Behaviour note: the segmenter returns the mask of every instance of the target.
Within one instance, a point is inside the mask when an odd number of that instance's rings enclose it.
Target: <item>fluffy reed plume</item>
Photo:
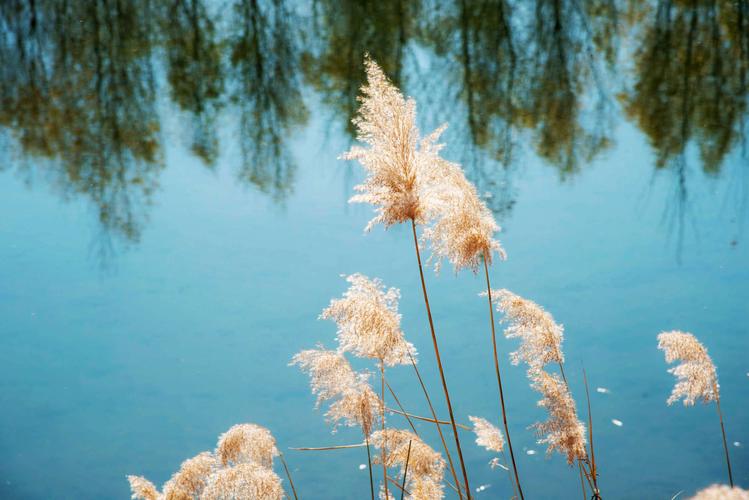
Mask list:
[[[337,339],[339,344],[339,350],[353,352],[356,356],[376,359],[388,366],[410,363],[409,353],[415,357],[415,349],[412,344],[406,341],[400,326],[401,317],[398,311],[399,290],[395,288],[385,289],[381,281],[377,279],[371,280],[362,274],[354,274],[345,278],[351,284],[341,299],[333,299],[328,307],[321,313],[321,318],[334,320],[338,327]]]
[[[410,494],[406,497],[410,500],[439,500],[444,498],[444,485],[439,481],[434,480],[428,476],[420,476],[412,478],[409,484],[408,489]]]
[[[719,396],[719,392],[715,367],[706,349],[692,334],[679,331],[662,332],[658,337],[658,348],[664,351],[667,364],[678,360],[683,362],[677,366],[672,368],[668,371],[677,377],[677,382],[667,402],[670,405],[682,398],[685,406],[693,405],[697,399],[701,399],[704,403],[717,400]]]
[[[415,123],[416,104],[412,99],[406,100],[396,87],[391,84],[379,66],[368,57],[364,62],[368,80],[361,90],[359,116],[354,119],[358,140],[369,147],[356,146],[342,155],[343,159],[358,160],[368,174],[364,182],[354,188],[359,193],[351,198],[351,202],[370,203],[376,207],[377,216],[368,223],[367,231],[380,222],[386,227],[411,220],[420,225],[429,220],[430,206],[436,199],[433,192],[441,187],[439,166],[432,161],[433,153],[440,148],[435,144],[444,128],[439,129],[422,139]]]
[[[426,476],[438,482],[442,481],[445,465],[445,461],[440,454],[425,443],[415,434],[410,431],[395,429],[376,430],[372,435],[371,442],[378,449],[385,449],[385,466],[390,467],[399,467],[404,468],[408,456],[408,473],[411,478]]]
[[[550,362],[564,363],[564,357],[561,347],[563,336],[563,327],[555,322],[552,316],[540,306],[532,301],[523,298],[505,289],[491,291],[498,311],[504,314],[502,322],[508,325],[504,331],[506,338],[521,338],[521,344],[519,350],[510,354],[513,365],[517,365],[521,360],[528,364],[532,371],[537,371]]]
[[[160,498],[160,494],[155,485],[143,477],[142,476],[128,475],[127,478],[129,482],[132,494],[131,498],[134,500],[156,500]]]
[[[273,465],[273,458],[279,455],[275,440],[268,429],[254,424],[237,424],[219,437],[216,452],[217,457],[223,465],[246,463],[254,463],[270,469]]]
[[[372,429],[383,409],[382,401],[374,392],[367,382],[368,375],[355,373],[343,355],[337,352],[319,348],[299,352],[292,359],[292,365],[297,365],[309,374],[312,391],[318,398],[318,405],[324,401],[338,398],[330,407],[325,416],[335,424],[343,420],[346,425],[353,426],[360,425],[366,437],[370,434]]]
[[[504,447],[504,439],[499,429],[483,418],[479,417],[469,416],[469,420],[473,423],[473,430],[476,435],[476,443],[481,446],[490,451],[501,452]]]
[[[551,454],[554,450],[566,455],[568,464],[572,464],[577,459],[583,460],[587,457],[586,450],[586,432],[584,424],[578,419],[574,401],[565,382],[555,374],[551,375],[541,370],[529,373],[533,382],[532,387],[542,394],[543,398],[537,404],[547,410],[549,417],[545,422],[537,423],[532,426],[539,437],[539,444],[548,444],[547,453]]]
[[[219,470],[210,477],[207,485],[199,499],[204,500],[234,500],[241,499],[264,500],[281,500],[284,496],[280,478],[270,469],[256,463],[241,463],[234,466]]]
[[[696,493],[690,500],[749,500],[749,490],[745,490],[738,487],[731,487],[727,485],[722,485],[714,484]]]
[[[182,463],[180,469],[164,484],[163,491],[163,496],[164,500],[191,500],[200,494],[205,487],[208,478],[218,465],[216,458],[211,452],[202,452],[196,456],[187,460]]]
[[[432,258],[436,258],[435,269],[439,270],[441,260],[445,258],[452,263],[456,273],[463,268],[470,268],[475,274],[484,258],[490,265],[495,251],[503,259],[507,258],[504,250],[493,235],[500,230],[492,213],[480,198],[473,184],[468,181],[459,165],[448,163],[435,154],[433,160],[437,164],[442,163],[443,174],[441,181],[446,185],[441,194],[441,200],[436,203],[434,222],[424,229],[423,238],[429,242],[433,253]]]

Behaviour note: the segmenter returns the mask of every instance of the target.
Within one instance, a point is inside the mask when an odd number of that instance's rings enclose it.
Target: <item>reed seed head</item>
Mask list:
[[[340,351],[349,351],[360,357],[378,359],[386,365],[406,364],[410,362],[409,353],[415,358],[415,347],[405,340],[400,324],[401,317],[398,311],[399,290],[395,288],[385,289],[381,281],[377,279],[371,280],[362,274],[354,274],[345,278],[351,284],[341,299],[334,299],[322,313],[321,318],[334,320],[338,327],[337,337]]]
[[[416,476],[418,477],[413,477],[408,486],[409,494],[405,497],[411,500],[440,500],[444,498],[444,487],[441,481],[437,481],[428,476]]]
[[[211,474],[219,465],[214,455],[209,452],[202,452],[196,456],[185,461],[181,465],[180,469],[164,484],[163,491],[164,500],[192,500],[200,495],[206,484],[207,479]]]
[[[216,451],[216,455],[223,465],[231,464],[254,463],[267,468],[271,468],[273,464],[273,458],[279,454],[275,440],[268,429],[254,424],[236,424],[219,437]]]
[[[357,129],[357,139],[366,146],[356,146],[342,155],[343,159],[358,160],[367,173],[365,181],[354,188],[359,193],[351,198],[350,202],[370,203],[376,207],[377,216],[368,223],[367,231],[380,222],[386,227],[411,220],[423,225],[430,219],[432,195],[435,190],[441,188],[441,165],[432,160],[441,147],[436,142],[445,127],[439,128],[422,140],[415,122],[416,106],[413,99],[405,99],[398,89],[389,81],[379,66],[367,57],[364,62],[368,81],[361,89],[359,114],[353,121]]]
[[[204,500],[232,500],[241,499],[264,500],[281,500],[284,495],[280,478],[270,469],[256,463],[241,463],[231,467],[225,468],[216,472],[209,478],[208,483],[200,498]]]
[[[555,450],[566,455],[568,464],[572,464],[577,459],[583,459],[587,456],[586,451],[586,432],[584,424],[578,419],[574,400],[571,395],[567,386],[556,374],[551,375],[543,370],[528,372],[532,380],[532,387],[542,394],[542,398],[537,404],[548,411],[548,421],[537,423],[532,426],[539,437],[538,443],[548,445],[546,454],[550,454]]]
[[[357,376],[346,358],[339,352],[324,349],[319,345],[317,349],[304,350],[296,354],[292,359],[292,365],[297,365],[310,376],[310,384],[313,394],[317,396],[317,402],[318,406],[324,401],[337,397],[351,387],[356,385],[361,375]]]
[[[486,419],[479,417],[469,416],[469,419],[472,423],[474,427],[473,430],[476,435],[476,443],[481,446],[490,451],[501,452],[504,446],[504,439],[499,429],[493,425]]]
[[[682,363],[667,370],[677,377],[677,381],[667,402],[670,405],[682,398],[685,406],[694,405],[696,400],[700,399],[705,403],[719,399],[719,388],[716,369],[705,347],[690,333],[678,331],[671,331],[658,334],[658,348],[664,351],[666,362],[682,361]]]
[[[696,493],[690,500],[749,500],[749,490],[745,490],[738,487],[731,487],[727,485],[722,485],[714,484]]]
[[[142,476],[128,475],[127,478],[129,482],[132,494],[131,498],[134,500],[156,500],[160,498],[160,494],[154,484],[149,481]]]
[[[445,462],[440,453],[434,450],[412,432],[406,430],[390,429],[376,431],[372,435],[371,442],[376,448],[385,450],[385,466],[404,468],[408,457],[408,476],[412,478],[425,476],[441,483],[445,467]],[[380,461],[379,456],[375,461]]]
[[[505,315],[501,322],[508,325],[503,333],[508,338],[521,338],[521,344],[518,351],[511,353],[511,362],[516,365],[522,360],[527,363],[532,371],[540,370],[547,364],[551,362],[564,363],[564,357],[561,347],[563,339],[563,326],[556,323],[551,315],[540,306],[532,301],[521,297],[505,289],[491,291],[498,311]]]
[[[464,268],[470,268],[475,274],[484,258],[491,265],[495,251],[502,259],[507,258],[504,250],[493,235],[500,230],[492,213],[478,195],[474,185],[466,178],[462,169],[459,165],[447,162],[435,154],[432,161],[441,167],[443,173],[440,181],[443,187],[434,194],[434,222],[424,229],[423,238],[430,243],[432,251],[432,259],[436,259],[435,267],[438,272],[443,257],[451,262],[456,273]]]
[[[334,425],[334,432],[337,425],[341,422],[350,427],[359,426],[365,436],[369,436],[381,417],[383,410],[383,404],[381,399],[371,388],[367,382],[362,380],[342,392],[339,399],[332,404],[326,414],[326,418]]]

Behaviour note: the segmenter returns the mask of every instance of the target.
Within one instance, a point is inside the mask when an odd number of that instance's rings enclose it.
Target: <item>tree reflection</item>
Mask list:
[[[221,48],[216,37],[215,24],[208,14],[202,0],[173,0],[166,7],[161,20],[166,51],[167,77],[170,85],[172,99],[182,109],[193,115],[191,150],[209,166],[213,165],[218,154],[218,142],[215,130],[215,121],[221,95],[224,89],[224,78],[221,60]]]
[[[739,136],[739,126],[746,112],[747,43],[749,29],[747,2],[708,0],[685,0],[681,1],[659,1],[644,27],[642,43],[636,57],[636,81],[633,90],[625,96],[626,112],[648,136],[657,156],[656,167],[661,168],[682,154],[690,140],[694,140],[699,148],[703,169],[707,172],[718,172],[727,153],[731,150]],[[676,167],[685,165],[681,160]]]
[[[145,216],[145,208],[150,202],[161,167],[158,139],[159,122],[154,109],[154,82],[150,63],[151,31],[142,20],[151,18],[148,4],[143,2],[118,2],[111,0],[52,2],[28,2],[24,0],[3,1],[1,11],[3,35],[0,39],[0,52],[4,62],[2,70],[2,107],[0,123],[11,130],[24,152],[35,158],[53,160],[42,164],[48,165],[55,179],[55,185],[67,196],[85,196],[95,206],[104,235],[116,234],[128,241],[138,241]]]

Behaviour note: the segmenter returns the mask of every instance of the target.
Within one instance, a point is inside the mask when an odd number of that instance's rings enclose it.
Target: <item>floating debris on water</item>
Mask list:
[[[742,444],[738,441],[734,441],[733,444],[736,447],[740,447],[741,445]]]
[[[617,419],[612,419],[612,423],[616,426],[620,427],[623,426],[623,422]]]
[[[367,468],[367,465],[362,463],[362,464],[359,465],[359,470],[363,470]]]
[[[484,484],[475,488],[475,491],[478,493],[490,488],[491,485],[489,484]]]
[[[494,470],[497,466],[505,470],[510,470],[506,466],[501,463],[498,457],[494,457],[489,463],[490,467]]]
[[[530,449],[526,451],[527,455],[535,455],[536,453],[536,451],[532,449]]]
[[[609,394],[610,392],[611,391],[607,388],[601,387],[597,387],[596,390],[599,393],[605,394]]]

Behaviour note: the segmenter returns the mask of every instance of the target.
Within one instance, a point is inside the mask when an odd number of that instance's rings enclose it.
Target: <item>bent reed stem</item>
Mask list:
[[[381,384],[381,397],[382,401],[381,422],[381,426],[383,433],[383,439],[386,439],[384,431],[385,431],[385,383],[384,362],[381,358],[380,362]],[[386,448],[386,442],[383,442],[381,449],[381,455],[383,474],[383,481],[385,497],[387,499],[389,498],[387,477],[386,454],[385,450]]]
[[[411,222],[415,248],[418,264],[424,300],[427,312],[431,335],[437,363],[452,427],[459,458],[464,481],[466,497],[470,500],[471,494],[468,478],[458,434],[451,402],[442,364],[431,312],[425,281],[416,231],[416,223],[412,217]]]
[[[725,453],[727,468],[728,470],[729,482],[732,489],[734,485],[733,481],[731,465],[729,455],[725,430],[722,413],[720,406],[720,400],[719,395],[716,399],[716,406],[719,417],[722,435],[723,444]],[[716,386],[715,394],[718,394]]]
[[[454,466],[453,460],[440,425],[429,395],[423,380],[417,367],[414,358],[409,351],[408,355],[427,402],[435,424],[448,461],[449,467],[457,488],[456,489],[461,500],[463,497],[460,485]]]
[[[405,499],[404,498],[405,488],[407,476],[409,462],[410,458],[410,454],[412,442],[413,441],[409,440],[409,444],[407,452],[406,462],[404,468],[404,473],[402,481],[401,494],[401,500]]]
[[[279,451],[279,457],[285,471],[291,487],[293,494],[295,500],[298,500],[298,497],[289,469],[284,457],[283,453]]]
[[[365,433],[366,450],[367,448],[368,465],[370,485],[371,493],[371,500],[374,500],[374,486],[372,469],[372,465],[370,448],[368,436],[367,437]]]
[[[519,476],[511,440],[507,420],[506,411],[499,365],[494,316],[493,311],[493,304],[491,292],[491,288],[486,255],[485,254],[483,260],[484,266],[490,316],[491,332],[494,362],[499,391],[501,411],[509,451],[518,492],[521,500],[525,500],[520,483]]]

